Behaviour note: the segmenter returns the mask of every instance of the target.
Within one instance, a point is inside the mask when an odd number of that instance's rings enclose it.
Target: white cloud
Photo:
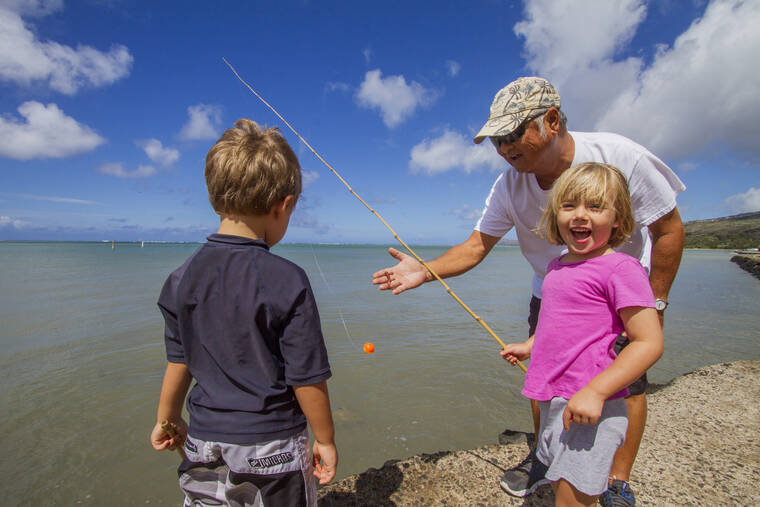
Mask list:
[[[760,156],[760,145],[757,141],[756,119],[760,113],[760,75],[757,71],[757,52],[760,47],[760,1],[716,0],[709,4],[702,18],[697,20],[668,48],[660,48],[651,66],[611,104],[606,113],[597,123],[600,128],[613,129],[639,141],[663,157],[684,157],[712,146]]]
[[[553,0],[535,0],[526,3],[525,14],[527,19],[515,25],[514,30],[517,35],[525,38],[525,50],[529,68],[544,75],[550,75],[556,85],[566,82],[570,76],[580,74],[590,66],[608,61],[616,51],[629,43],[635,33],[636,28],[646,15],[646,9],[643,0],[623,0],[612,2],[608,0],[567,0],[559,3]]]
[[[300,202],[298,208],[297,206],[291,217],[290,224],[291,227],[295,227],[312,230],[317,233],[323,235],[328,233],[330,229],[329,225],[322,222],[317,218],[306,211],[305,208],[300,207]]]
[[[22,14],[32,16],[42,16],[61,10],[63,6],[63,0],[0,0],[0,8],[4,8]]]
[[[302,184],[304,188],[306,188],[319,178],[320,174],[316,171],[302,171]]]
[[[181,130],[180,137],[186,140],[201,140],[216,139],[221,122],[221,108],[211,105],[199,104],[194,106],[189,106],[187,110],[188,114],[188,120]]]
[[[737,194],[729,197],[725,201],[728,206],[733,212],[738,213],[751,212],[760,211],[760,188],[752,187],[746,192],[741,194]]]
[[[155,168],[151,166],[139,165],[137,170],[131,171],[126,170],[121,163],[107,163],[100,166],[96,169],[100,173],[126,179],[139,178],[144,178],[152,176],[157,172]]]
[[[328,82],[324,88],[329,92],[337,91],[342,92],[347,92],[350,90],[350,86],[346,83],[342,82]]]
[[[482,211],[477,209],[470,208],[470,205],[465,204],[460,207],[451,211],[452,214],[458,217],[462,220],[470,222],[475,221],[482,215]]]
[[[409,166],[413,173],[422,172],[430,175],[449,171],[455,169],[460,169],[467,173],[482,167],[486,167],[493,171],[500,171],[506,169],[506,162],[496,152],[491,143],[473,144],[471,139],[451,130],[447,130],[436,139],[425,139],[412,148]]]
[[[372,56],[372,50],[368,48],[362,51],[365,61],[365,63],[369,64],[370,61]]]
[[[452,60],[447,60],[446,63],[446,67],[448,72],[451,77],[456,77],[459,73],[461,70],[461,64],[456,61]]]
[[[19,197],[34,200],[63,203],[72,204],[97,205],[101,205],[102,203],[86,200],[72,198],[49,196],[44,196],[28,194],[11,194]]]
[[[0,118],[0,155],[12,158],[24,160],[38,158],[60,158],[89,151],[104,143],[105,139],[88,127],[67,116],[53,103],[45,105],[35,101],[28,101],[19,106],[18,111],[23,120],[6,115]]]
[[[150,139],[137,142],[138,146],[142,147],[150,160],[163,166],[166,167],[170,166],[178,160],[180,155],[178,150],[173,148],[164,147],[160,141],[156,139]]]
[[[3,215],[5,216],[0,216],[0,229],[5,228],[22,229],[30,225],[30,223],[7,216]]]
[[[637,58],[629,58],[622,61],[614,61],[613,57],[622,48],[629,44],[637,27],[647,14],[643,0],[569,0],[561,2],[550,0],[536,0],[526,4],[525,11],[526,20],[515,24],[514,32],[525,39],[524,53],[529,71],[550,80],[560,92],[564,110],[567,114],[573,128],[589,129],[622,89],[628,87],[636,78],[643,61]]]
[[[361,84],[356,96],[357,103],[362,107],[379,110],[386,126],[393,128],[401,123],[419,107],[428,105],[435,100],[436,94],[413,80],[409,85],[402,75],[383,77],[379,68],[367,72],[364,80]]]
[[[642,59],[634,57],[614,60],[628,46],[646,14],[646,3],[642,0],[570,0],[562,2],[535,0],[525,6],[525,20],[515,25],[515,33],[525,38],[525,55],[530,71],[546,77],[559,89],[571,128],[578,130],[609,130],[625,135],[641,143],[665,160],[683,158],[714,146],[760,157],[760,144],[756,140],[754,120],[760,113],[760,73],[756,72],[757,49],[760,45],[760,1],[712,0],[701,18],[697,19],[670,46],[660,45],[651,64],[646,67]]]
[[[102,86],[110,84],[129,74],[133,61],[133,57],[125,46],[114,43],[107,53],[86,45],[79,45],[75,48],[50,41],[42,42],[35,32],[25,25],[21,15],[44,15],[61,8],[62,2],[25,2],[16,0],[5,2],[0,7],[0,80],[14,82],[25,86],[37,81],[43,81],[54,90],[71,96],[84,86]]]

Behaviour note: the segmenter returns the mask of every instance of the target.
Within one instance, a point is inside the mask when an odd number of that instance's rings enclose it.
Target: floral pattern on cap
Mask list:
[[[489,119],[474,138],[474,142],[478,144],[487,137],[507,135],[517,128],[529,117],[535,117],[552,107],[559,108],[561,104],[559,95],[554,87],[545,79],[538,77],[521,77],[501,89],[494,98],[490,110]]]

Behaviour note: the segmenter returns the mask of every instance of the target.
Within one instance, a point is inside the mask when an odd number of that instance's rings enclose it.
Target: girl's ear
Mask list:
[[[620,226],[620,220],[617,213],[613,207],[613,213],[615,213],[615,220],[612,226],[608,243],[610,242],[617,232]]]

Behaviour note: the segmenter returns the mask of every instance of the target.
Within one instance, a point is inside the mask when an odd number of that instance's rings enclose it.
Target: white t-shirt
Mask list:
[[[575,153],[572,165],[588,162],[601,162],[610,164],[620,169],[627,179],[636,223],[630,239],[615,249],[637,258],[648,271],[650,264],[651,243],[647,227],[676,207],[676,195],[684,190],[685,186],[669,167],[645,148],[622,136],[609,133],[570,132],[575,144]],[[510,167],[495,180],[481,216],[474,229],[490,236],[501,237],[514,227],[516,231],[522,253],[534,269],[532,292],[537,297],[541,298],[541,285],[550,261],[568,251],[564,245],[555,245],[538,236],[535,230],[548,200],[550,190],[542,190],[533,174],[521,173]]]

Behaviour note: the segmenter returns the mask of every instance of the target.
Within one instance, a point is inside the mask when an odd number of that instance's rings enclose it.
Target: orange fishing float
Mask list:
[[[374,345],[370,342],[368,342],[364,344],[363,348],[364,352],[368,354],[372,354],[374,351]]]

